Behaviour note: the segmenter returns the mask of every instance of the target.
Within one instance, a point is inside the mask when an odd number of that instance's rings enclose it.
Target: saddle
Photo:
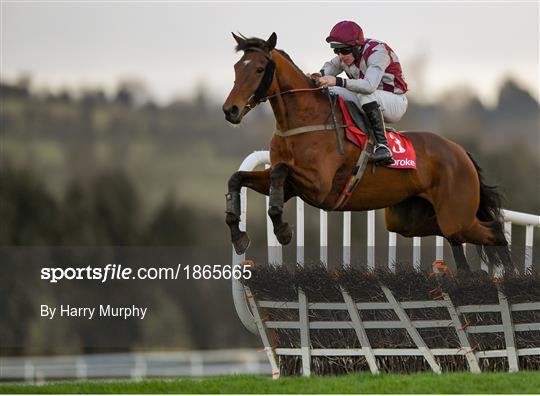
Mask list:
[[[369,158],[374,148],[374,142],[368,129],[363,115],[353,101],[345,101],[342,97],[337,97],[343,114],[345,123],[345,135],[348,140],[360,148],[361,152],[359,157],[346,184],[333,209],[336,210],[342,210],[346,207],[347,203],[353,192],[359,183],[367,166]],[[404,135],[400,135],[392,128],[386,128],[389,145],[394,157],[395,162],[391,165],[387,165],[388,168],[401,169],[416,169],[416,155],[411,141]]]

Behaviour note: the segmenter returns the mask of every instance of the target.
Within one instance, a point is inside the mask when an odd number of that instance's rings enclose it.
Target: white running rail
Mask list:
[[[0,357],[0,381],[20,381],[40,383],[51,380],[68,379],[74,379],[83,380],[95,378],[128,378],[137,379],[148,378],[189,376],[193,377],[238,374],[267,374],[271,368],[265,355],[251,349],[228,349],[222,350],[138,352],[53,356],[36,356]]]

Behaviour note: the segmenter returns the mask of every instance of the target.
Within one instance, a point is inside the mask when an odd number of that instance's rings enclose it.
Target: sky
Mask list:
[[[109,1],[55,2],[1,1],[1,77],[12,81],[23,72],[30,73],[37,87],[47,86],[56,89],[100,86],[112,91],[120,79],[130,78],[144,81],[155,98],[162,103],[178,97],[189,98],[202,83],[217,101],[224,101],[234,81],[233,65],[241,56],[233,51],[235,43],[230,33],[235,32],[266,39],[274,30],[278,36],[277,47],[285,50],[305,72],[318,71],[324,62],[333,56],[325,40],[332,26],[340,20],[353,20],[363,27],[366,36],[385,41],[399,56],[412,96],[427,102],[441,98],[449,90],[460,93],[475,92],[485,104],[494,105],[502,79],[510,76],[535,97],[539,99],[539,2],[386,2],[179,2]]]

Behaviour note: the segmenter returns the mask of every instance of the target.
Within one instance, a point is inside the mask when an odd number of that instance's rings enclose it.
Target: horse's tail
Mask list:
[[[473,157],[471,153],[467,152],[470,159],[474,165],[480,181],[480,204],[477,213],[478,219],[482,221],[502,221],[501,211],[503,199],[502,195],[498,192],[498,187],[494,185],[488,185],[486,182],[481,168]]]
[[[474,165],[479,178],[480,186],[480,203],[477,212],[477,218],[490,228],[496,239],[496,246],[478,246],[478,251],[483,261],[495,264],[501,264],[506,267],[513,266],[504,232],[504,223],[501,211],[502,208],[503,198],[496,185],[487,185],[481,168],[473,157],[471,153],[467,152],[470,159]]]

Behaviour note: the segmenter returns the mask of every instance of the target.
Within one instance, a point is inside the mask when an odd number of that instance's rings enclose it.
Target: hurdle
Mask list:
[[[307,376],[312,374],[312,356],[363,356],[372,374],[380,373],[376,356],[421,356],[434,373],[442,373],[442,368],[435,357],[444,356],[464,356],[468,369],[475,373],[481,372],[480,359],[503,357],[507,359],[509,372],[519,371],[519,356],[540,356],[540,346],[532,348],[517,348],[515,337],[516,332],[540,331],[540,323],[513,323],[512,313],[540,310],[540,302],[510,303],[502,291],[498,290],[498,304],[455,306],[448,294],[442,293],[439,300],[413,301],[399,301],[388,287],[381,285],[386,302],[355,302],[349,293],[341,286],[342,302],[328,302],[308,301],[305,292],[299,288],[297,301],[271,301],[257,300],[249,287],[234,278],[232,282],[233,299],[238,316],[247,329],[260,337],[272,368],[272,378],[280,378],[279,358],[283,356],[300,356],[302,363],[302,375]],[[532,270],[534,229],[540,227],[540,216],[507,210],[503,210],[505,233],[507,240],[512,243],[512,226],[526,226],[525,245],[525,255],[522,269],[524,273]],[[361,348],[311,348],[310,330],[345,329],[354,331]],[[416,348],[372,348],[367,332],[371,329],[405,329]],[[431,328],[452,328],[460,344],[460,348],[429,348],[418,330]],[[504,333],[505,349],[478,351],[470,342],[470,334]],[[283,348],[272,346],[268,333],[274,329],[293,329],[300,332],[300,348]],[[304,265],[304,202],[296,197],[296,263]],[[366,261],[368,271],[375,271],[375,210],[367,211],[367,238]],[[277,265],[282,264],[282,248],[274,235],[271,222],[267,216],[268,262]],[[351,265],[351,212],[343,212],[343,244],[342,259],[345,267]],[[324,265],[328,265],[328,252],[327,213],[322,209],[319,213],[320,229],[319,240],[320,252],[319,259]],[[260,166],[269,167],[269,151],[257,151],[246,157],[238,170],[250,171]],[[439,308],[447,311],[449,320],[413,320],[407,310]],[[309,311],[332,310],[348,312],[349,320],[335,321],[309,321]],[[501,323],[495,324],[470,326],[465,318],[468,314],[491,312],[499,316]],[[265,309],[297,311],[298,320],[290,321],[266,320],[260,312]],[[391,310],[399,320],[363,320],[361,313],[366,310]],[[388,270],[396,272],[397,234],[388,232]],[[414,237],[412,243],[412,265],[415,271],[420,271],[422,238]],[[241,188],[241,214],[240,229],[245,231],[247,218],[247,188]],[[440,260],[444,259],[444,238],[436,237],[434,259]],[[233,248],[232,261],[234,266],[241,266],[246,254],[237,255]]]

